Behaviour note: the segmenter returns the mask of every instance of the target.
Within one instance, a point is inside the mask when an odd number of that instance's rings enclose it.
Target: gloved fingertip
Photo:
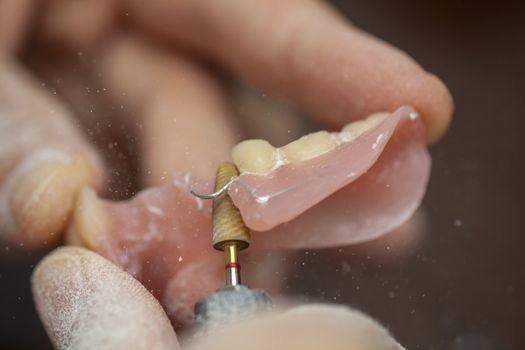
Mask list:
[[[39,263],[32,276],[32,291],[38,313],[53,344],[58,349],[179,349],[177,338],[166,315],[157,301],[137,280],[99,255],[83,248],[75,247],[58,248]]]

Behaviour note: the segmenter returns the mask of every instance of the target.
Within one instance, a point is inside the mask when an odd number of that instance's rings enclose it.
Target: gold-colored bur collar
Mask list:
[[[224,247],[225,259],[226,285],[231,286],[235,286],[241,284],[241,275],[240,271],[241,267],[238,256],[238,246],[235,244],[228,244]]]
[[[228,254],[226,247],[235,246],[235,251],[244,249],[248,247],[250,243],[250,234],[249,230],[245,225],[239,211],[228,194],[226,194],[214,200],[212,212],[212,242],[215,249],[223,251]],[[226,162],[220,165],[217,170],[215,182],[215,191],[222,189],[234,177],[238,176],[239,172],[234,164]]]

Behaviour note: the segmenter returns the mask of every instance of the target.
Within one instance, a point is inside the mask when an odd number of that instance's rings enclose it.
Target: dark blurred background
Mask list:
[[[388,237],[371,245],[329,250],[300,252],[293,263],[294,269],[288,279],[290,292],[307,300],[321,300],[348,304],[370,314],[388,327],[397,339],[408,349],[484,350],[499,349],[523,349],[525,342],[525,267],[523,250],[525,245],[525,137],[525,6],[525,2],[457,1],[368,0],[364,1],[334,1],[335,5],[356,25],[405,50],[427,69],[442,78],[451,90],[456,104],[455,118],[448,133],[438,144],[432,146],[433,172],[421,215],[425,219],[424,229],[416,243],[407,243],[408,247],[392,247]],[[42,255],[16,251],[0,244],[0,349],[46,349],[50,346],[34,310],[29,290],[29,275]]]

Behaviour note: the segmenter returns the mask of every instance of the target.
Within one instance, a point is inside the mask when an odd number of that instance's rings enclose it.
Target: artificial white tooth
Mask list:
[[[336,138],[326,131],[321,131],[306,135],[280,148],[289,162],[299,162],[317,157],[334,149],[338,144]]]
[[[345,141],[349,141],[354,139],[374,128],[378,125],[384,120],[388,117],[389,113],[381,112],[379,113],[375,113],[367,117],[366,119],[357,121],[346,125],[342,130],[341,134],[341,138]]]
[[[279,158],[277,149],[273,147],[270,143],[264,140],[256,139],[258,140],[247,140],[240,143],[235,146],[232,151],[232,159],[234,163],[238,168],[241,173],[246,172],[260,175],[264,175],[272,171],[277,165]]]

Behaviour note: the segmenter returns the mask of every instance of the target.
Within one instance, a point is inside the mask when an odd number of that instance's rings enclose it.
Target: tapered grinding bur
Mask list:
[[[233,243],[241,250],[247,248],[250,243],[250,232],[243,222],[240,212],[234,205],[232,200],[228,195],[224,195],[214,200],[213,205],[212,224],[213,222],[212,242],[215,249],[220,250],[224,250],[225,246]],[[231,180],[240,174],[234,164],[226,162],[221,164],[217,170],[215,184],[215,191],[218,191],[228,184]]]

